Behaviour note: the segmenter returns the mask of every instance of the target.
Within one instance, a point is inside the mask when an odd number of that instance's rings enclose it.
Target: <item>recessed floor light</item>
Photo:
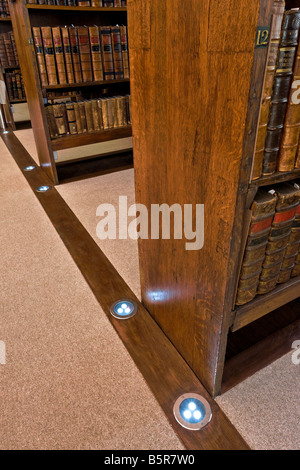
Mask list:
[[[131,300],[127,299],[123,299],[116,302],[112,305],[110,310],[112,315],[113,316],[118,319],[125,320],[133,317],[137,313],[138,309],[137,303]]]
[[[212,412],[211,407],[206,399],[201,396],[197,394],[190,394],[185,394],[178,398],[174,406],[174,415],[178,423],[183,427],[189,430],[196,431],[200,430],[207,426],[210,422],[212,418]]]
[[[33,171],[36,167],[32,165],[30,165],[26,167],[25,166],[24,171],[29,172],[29,171]]]
[[[40,186],[37,190],[37,192],[46,192],[51,188],[48,186]]]

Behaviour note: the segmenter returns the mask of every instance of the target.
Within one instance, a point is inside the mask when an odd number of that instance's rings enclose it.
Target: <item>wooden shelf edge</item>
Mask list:
[[[97,81],[80,83],[68,84],[48,85],[43,87],[44,90],[53,90],[62,89],[77,88],[88,87],[93,86],[108,85],[123,83],[130,83],[130,79],[115,79],[117,80],[113,80]]]
[[[81,146],[89,145],[91,144],[120,139],[132,136],[132,127],[130,126],[114,129],[104,130],[100,132],[81,134],[73,135],[69,135],[58,138],[52,140],[52,147],[53,151],[68,149]]]
[[[0,22],[3,22],[1,21],[6,22],[4,21],[8,22],[11,22],[11,17],[0,17]]]
[[[263,177],[257,180],[255,180],[251,182],[249,187],[250,189],[258,187],[266,186],[289,181],[300,177],[300,169],[296,169],[292,172],[282,173],[276,173],[272,175]]]
[[[30,4],[26,4],[26,8],[30,10],[49,10],[70,11],[78,11],[99,12],[125,12],[127,11],[127,7],[92,7],[66,6],[48,5]]]
[[[300,276],[292,279],[287,283],[280,285],[273,291],[268,294],[256,297],[253,301],[243,306],[236,309],[232,328],[231,329],[233,333],[264,316],[290,302],[300,297]]]

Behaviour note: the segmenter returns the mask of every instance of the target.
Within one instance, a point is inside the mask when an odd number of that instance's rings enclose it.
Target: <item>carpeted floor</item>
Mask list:
[[[6,365],[0,365],[0,449],[153,449],[167,450],[183,448],[145,382],[97,302],[81,274],[3,143],[0,140],[1,169],[0,178],[0,235],[1,251],[0,274],[1,283],[0,300],[0,341],[6,344]]]
[[[300,366],[293,365],[290,354],[249,379],[218,399],[218,403],[253,449],[266,449],[270,450],[291,449],[300,449],[300,435],[299,431],[300,413],[299,397],[300,383]],[[133,170],[121,172],[58,186],[59,192],[126,281],[136,294],[140,297],[140,285],[138,263],[137,243],[130,241],[100,241],[96,235],[96,228],[98,220],[95,213],[98,205],[104,203],[117,204],[119,195],[128,195],[128,205],[134,203],[134,189]],[[33,155],[34,149],[28,134],[25,145]],[[172,442],[173,437],[168,429],[168,435]],[[128,410],[123,410],[122,415],[126,414]]]

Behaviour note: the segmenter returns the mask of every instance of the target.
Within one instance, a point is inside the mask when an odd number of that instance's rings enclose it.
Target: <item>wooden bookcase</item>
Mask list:
[[[270,27],[272,15],[272,0],[190,0],[186,2],[179,0],[128,0],[129,33],[131,40],[132,102],[136,191],[136,202],[145,205],[150,209],[151,204],[205,204],[205,245],[201,251],[185,251],[186,240],[139,240],[139,246],[143,302],[163,330],[211,394],[215,396],[249,375],[290,349],[295,335],[300,339],[300,278],[295,278],[266,296],[260,296],[244,307],[236,308],[235,301],[242,259],[249,227],[249,210],[259,187],[299,178],[300,170],[285,174],[277,174],[251,183],[251,174],[263,86],[263,79],[268,51],[268,47],[255,47],[257,27]],[[299,1],[289,1],[287,7],[299,7]]]
[[[90,89],[94,91],[109,86],[115,88],[117,94],[130,92],[130,79],[85,83],[78,83],[74,85],[60,85],[41,87],[32,34],[32,27],[39,26],[87,25],[102,25],[127,24],[127,7],[113,8],[75,7],[32,4],[26,4],[24,0],[17,0],[10,4],[11,15],[14,28],[17,32],[16,37],[16,44],[21,58],[20,65],[26,87],[29,109],[40,165],[55,184],[60,183],[54,153],[60,150],[131,137],[132,133],[132,126],[98,132],[78,135],[69,135],[55,139],[51,139],[45,112],[44,100],[47,92],[56,90],[67,91],[71,89]]]

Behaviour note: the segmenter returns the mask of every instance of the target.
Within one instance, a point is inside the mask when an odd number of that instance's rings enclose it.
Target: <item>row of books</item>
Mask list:
[[[38,65],[42,86],[62,84],[69,84],[108,80],[129,79],[129,65],[127,31],[127,26],[96,26],[88,26],[40,27],[32,28]]]
[[[9,97],[10,101],[18,100],[25,101],[26,101],[26,97],[24,85],[21,73],[19,69],[15,70],[13,70],[9,72],[5,73],[5,80]]]
[[[102,98],[90,100],[74,101],[68,101],[46,106],[46,113],[48,121],[51,138],[55,138],[62,137],[66,135],[73,135],[98,132],[102,130],[121,128],[127,126],[131,123],[130,110],[130,95],[124,96],[117,96],[109,98]]]
[[[277,172],[289,172],[300,168],[300,59],[300,13],[299,9],[285,11],[285,0],[274,0],[273,20],[271,28],[269,49],[258,129],[252,178],[255,180],[267,175],[271,175]]]
[[[12,32],[0,33],[0,62],[2,67],[15,67],[19,64],[14,35],[15,34],[11,31]]]
[[[258,295],[266,294],[275,289],[277,285],[288,282],[291,278],[300,276],[300,180],[293,183],[284,183],[276,185],[271,189],[259,189],[251,209],[252,215],[245,253],[239,283],[236,305],[243,305],[251,301]]]
[[[8,2],[8,0],[0,0],[0,17],[9,17],[10,15],[9,7]]]
[[[50,5],[65,6],[70,6],[75,7],[73,6],[86,7],[111,7],[109,8],[118,7],[127,7],[127,0],[28,0],[27,3],[30,4]]]

